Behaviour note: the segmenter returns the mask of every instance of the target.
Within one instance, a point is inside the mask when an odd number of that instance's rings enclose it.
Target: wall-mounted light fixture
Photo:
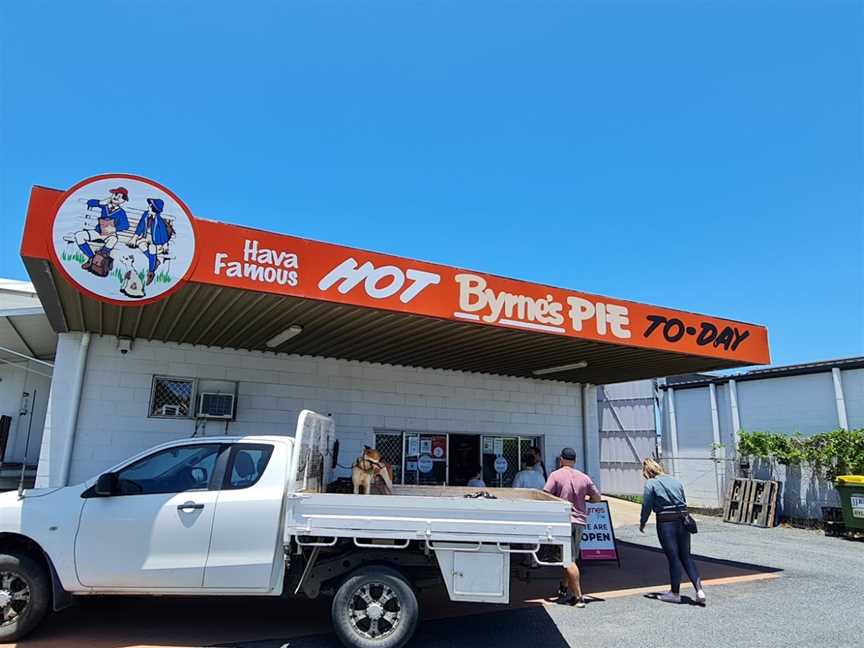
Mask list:
[[[584,361],[568,364],[553,367],[535,370],[532,373],[537,376],[550,374],[585,368],[588,366],[588,362]]]
[[[302,333],[303,327],[299,325],[295,324],[274,336],[265,342],[265,345],[269,348],[274,349],[280,346],[292,338]]]

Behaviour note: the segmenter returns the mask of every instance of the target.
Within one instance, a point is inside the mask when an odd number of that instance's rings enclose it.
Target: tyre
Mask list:
[[[32,631],[42,620],[50,610],[50,576],[43,566],[25,554],[0,554],[0,642],[16,641]]]
[[[333,626],[339,639],[345,646],[357,648],[402,648],[414,634],[419,618],[419,606],[414,592],[406,577],[396,570],[385,566],[367,566],[354,571],[343,582],[337,591],[332,603],[331,612]]]

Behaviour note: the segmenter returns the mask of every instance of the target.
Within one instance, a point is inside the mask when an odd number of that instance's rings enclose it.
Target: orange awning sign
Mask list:
[[[163,298],[186,281],[444,319],[715,358],[744,363],[764,364],[770,362],[766,329],[761,326],[537,284],[426,262],[194,218],[179,198],[159,184],[137,176],[121,174],[87,179],[66,192],[35,187],[32,192],[22,248],[23,257],[50,259],[75,288],[88,296],[128,307]],[[97,267],[86,267],[87,261],[101,252]],[[118,205],[127,213],[128,225],[117,216]],[[111,193],[111,189],[125,189],[129,198]]]

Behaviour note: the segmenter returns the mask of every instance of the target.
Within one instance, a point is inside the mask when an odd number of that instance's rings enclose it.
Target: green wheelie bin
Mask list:
[[[845,475],[843,476],[837,476],[835,484],[840,496],[845,526],[849,529],[864,529],[864,476],[860,475]]]

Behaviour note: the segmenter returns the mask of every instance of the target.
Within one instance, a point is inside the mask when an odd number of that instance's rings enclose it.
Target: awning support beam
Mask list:
[[[6,317],[5,320],[6,322],[18,338],[21,343],[25,348],[30,355],[31,356],[36,356],[35,352],[15,325],[10,317]]]
[[[22,358],[28,360],[53,368],[54,367],[53,363],[46,361],[41,360],[36,358],[32,356],[29,356],[3,346],[0,346],[0,350]]]

